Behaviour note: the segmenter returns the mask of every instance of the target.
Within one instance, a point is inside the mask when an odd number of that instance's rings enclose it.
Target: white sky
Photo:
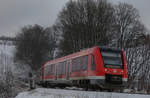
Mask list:
[[[0,36],[2,35],[11,36],[15,36],[15,33],[19,31],[21,27],[25,26],[26,25],[39,24],[46,27],[53,25],[56,19],[58,14],[61,10],[67,1],[70,1],[68,0],[0,0]],[[117,1],[123,2],[127,2],[134,5],[139,11],[143,22],[149,30],[150,28],[150,8],[149,3],[150,5],[150,0],[110,0],[108,1],[119,2]]]
[[[55,22],[57,15],[61,10],[65,4],[68,0],[0,0],[0,35],[13,36],[14,36],[14,34],[20,30],[20,28],[26,25],[33,24],[39,24],[46,27],[49,26],[50,26]]]

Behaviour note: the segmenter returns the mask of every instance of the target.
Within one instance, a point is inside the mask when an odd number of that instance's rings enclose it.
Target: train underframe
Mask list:
[[[124,88],[124,87],[126,84],[126,82],[122,81],[122,77],[118,75],[105,75],[105,79],[84,79],[80,80],[82,79],[78,80],[49,80],[43,81],[39,84],[41,84],[45,87],[58,87],[62,88],[75,86],[81,88],[83,88],[85,90],[94,90],[92,91],[97,90],[101,91],[105,90],[112,91],[117,91],[122,92]]]

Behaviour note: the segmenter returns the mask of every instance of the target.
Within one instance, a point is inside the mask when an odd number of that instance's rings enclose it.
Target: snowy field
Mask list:
[[[14,46],[0,45],[0,73],[4,72],[6,69],[6,68],[11,67],[12,70],[14,67],[13,59],[14,59],[15,46]]]
[[[150,95],[146,95],[134,94],[116,93],[102,92],[83,91],[79,91],[67,90],[53,89],[37,88],[37,89],[30,91],[23,92],[19,94],[14,98],[150,98]]]
[[[2,52],[7,55],[11,57],[15,56],[14,55],[15,50],[15,46],[11,45],[12,46],[4,45],[0,45],[0,50],[1,54]]]

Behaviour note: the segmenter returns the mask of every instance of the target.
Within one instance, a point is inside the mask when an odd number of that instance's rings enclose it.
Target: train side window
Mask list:
[[[57,67],[58,75],[64,75],[66,72],[66,61],[62,62],[60,62]]]
[[[77,57],[79,58],[74,58],[72,61],[72,70],[73,72],[78,71],[80,71],[81,59],[81,57]]]
[[[77,66],[77,58],[74,58],[72,61],[72,70],[74,73],[77,69],[76,64]]]
[[[94,60],[94,55],[91,55],[91,68],[92,70],[96,70],[95,59]]]
[[[63,64],[59,63],[58,63],[57,67],[58,71],[57,69],[58,75],[61,75],[62,73],[62,66],[61,65]]]
[[[60,76],[63,72],[63,63],[61,62],[59,66],[60,70]]]
[[[48,74],[53,75],[54,73],[54,64],[50,65],[48,65]]]
[[[52,69],[51,73],[52,71],[52,74],[54,74],[54,70],[55,64],[52,64],[51,71]]]
[[[76,59],[76,71],[80,71],[81,58],[79,57],[77,58]]]
[[[81,59],[81,57],[78,57],[77,60],[77,71],[80,71]]]
[[[59,72],[58,65],[59,67],[59,63],[57,63],[55,64],[56,68],[56,74],[57,76]]]
[[[59,75],[60,72],[59,67],[59,62],[56,67],[57,67],[57,74]]]
[[[47,75],[50,75],[51,71],[50,66],[51,68],[51,65],[47,65]]]
[[[47,75],[51,74],[50,73],[50,66],[52,65],[47,65],[47,69],[46,67],[47,71]]]
[[[60,75],[62,75],[64,70],[63,68],[64,68],[63,62],[61,62],[59,68],[60,66]]]
[[[45,65],[45,75],[48,75],[47,65]]]
[[[66,61],[64,61],[63,64],[63,73],[61,74],[67,74],[65,73],[66,71]]]
[[[76,64],[75,59],[73,59],[72,62],[72,72],[76,71],[75,70],[75,64],[76,66],[75,62]]]
[[[82,71],[87,70],[88,60],[88,56],[83,56],[82,59],[82,64],[81,69],[84,70]]]

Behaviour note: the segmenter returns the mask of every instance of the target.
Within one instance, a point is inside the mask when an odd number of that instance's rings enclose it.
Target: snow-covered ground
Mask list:
[[[101,92],[85,91],[78,91],[68,90],[52,89],[41,88],[37,88],[37,89],[30,91],[23,92],[19,94],[14,98],[150,98],[150,95],[146,95],[134,94],[116,93],[105,92]]]

